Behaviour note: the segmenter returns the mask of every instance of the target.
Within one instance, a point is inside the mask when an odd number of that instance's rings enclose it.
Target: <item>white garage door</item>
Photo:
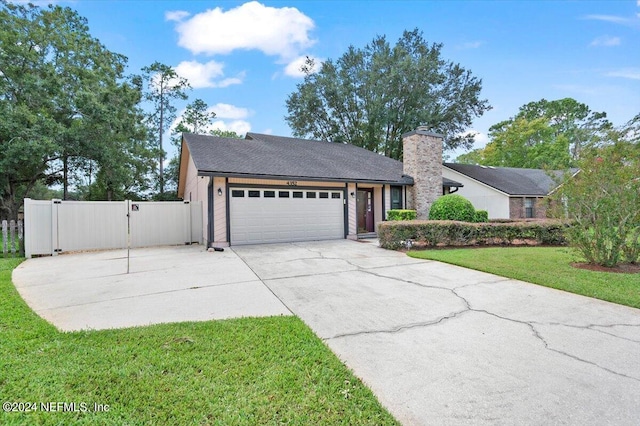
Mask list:
[[[339,239],[344,238],[344,194],[342,190],[314,189],[280,189],[258,188],[231,188],[230,193],[230,229],[232,245]]]

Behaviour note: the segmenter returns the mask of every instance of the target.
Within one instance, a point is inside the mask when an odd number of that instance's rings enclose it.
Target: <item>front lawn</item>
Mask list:
[[[20,259],[0,259],[0,399],[2,403],[16,402],[11,409],[32,409],[30,413],[0,412],[0,424],[175,424],[219,425],[238,424],[398,424],[370,392],[297,317],[246,318],[234,320],[171,324],[116,330],[61,333],[39,317],[25,305],[11,282],[11,270],[20,263]],[[94,412],[95,403],[102,412]]]
[[[607,272],[596,272],[572,267],[571,263],[578,261],[570,249],[554,247],[491,247],[489,248],[410,251],[408,255],[415,258],[436,260],[541,285],[637,308],[640,308],[640,274],[627,274]]]

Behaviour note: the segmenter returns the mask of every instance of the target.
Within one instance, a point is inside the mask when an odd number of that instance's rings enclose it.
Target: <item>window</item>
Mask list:
[[[278,195],[280,199],[281,198],[289,198],[290,196],[290,195],[289,191],[279,191]]]
[[[275,191],[264,191],[264,198],[275,198]]]
[[[398,186],[392,186],[391,189],[391,201],[390,205],[391,209],[402,209],[402,187]]]
[[[294,191],[293,194],[293,198],[303,198],[303,192],[299,191]]]
[[[319,198],[323,198],[325,199],[329,198],[328,196],[328,192],[320,192],[319,194]]]
[[[306,194],[306,198],[316,198],[316,192],[307,192]]]
[[[244,197],[244,194],[245,196],[244,190],[232,190],[232,197]]]
[[[532,198],[525,198],[524,202],[525,214],[525,218],[534,218],[534,199]]]
[[[339,199],[341,198],[340,193],[332,193],[331,196],[332,199]]]
[[[260,196],[260,191],[254,190],[249,190],[248,193],[248,197],[253,198],[259,198]]]

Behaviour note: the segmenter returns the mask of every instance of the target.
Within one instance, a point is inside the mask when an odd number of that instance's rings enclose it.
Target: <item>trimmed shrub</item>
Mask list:
[[[485,210],[476,210],[475,213],[474,218],[474,222],[478,223],[487,222],[489,221],[488,216],[488,212]]]
[[[429,212],[429,220],[451,220],[467,222],[474,222],[475,216],[475,209],[470,201],[463,197],[457,194],[447,194],[437,199],[432,205]]]
[[[387,219],[391,221],[398,221],[415,220],[417,216],[416,210],[396,209],[392,209],[387,212]]]
[[[394,250],[412,245],[419,247],[467,246],[498,245],[566,245],[565,231],[568,226],[565,222],[554,220],[543,220],[500,223],[491,222],[487,223],[472,223],[456,221],[428,221],[381,222],[378,226],[378,236],[381,247]]]

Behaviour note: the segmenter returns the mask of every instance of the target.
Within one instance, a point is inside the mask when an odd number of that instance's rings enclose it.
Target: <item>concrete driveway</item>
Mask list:
[[[92,252],[28,259],[13,271],[12,280],[23,298],[36,313],[64,331],[117,328],[172,322],[195,321],[251,316],[291,315],[290,311],[278,300],[242,260],[229,250],[211,253],[204,250],[202,245],[148,248],[131,250],[130,273],[127,274],[127,250]]]
[[[521,425],[640,425],[640,310],[630,308],[441,263],[412,259],[401,253],[383,250],[370,242],[337,241],[238,247],[210,254],[198,246],[132,250],[131,274],[126,273],[126,251],[77,254],[27,260],[14,271],[13,280],[22,296],[36,312],[64,330],[111,328],[174,321],[219,319],[241,316],[286,315],[292,312],[302,318],[370,388],[399,421],[407,425]]]
[[[398,420],[407,425],[501,424],[506,425],[640,425],[640,310],[436,262],[411,259],[400,253],[383,250],[370,243],[334,241],[311,243],[239,247],[234,250],[291,311],[304,320],[328,345],[373,391]]]

